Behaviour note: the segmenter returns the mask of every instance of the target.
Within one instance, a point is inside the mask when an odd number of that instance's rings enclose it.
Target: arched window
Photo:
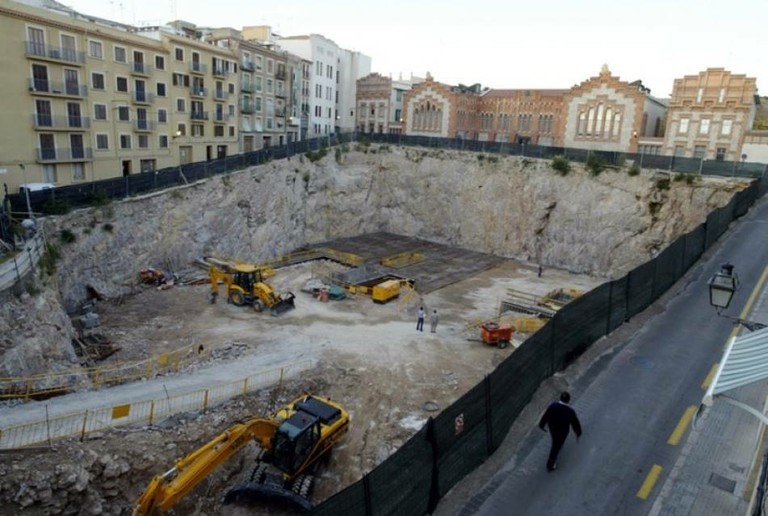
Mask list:
[[[604,107],[602,104],[598,104],[597,111],[597,116],[595,130],[595,136],[601,138],[603,135],[603,123]]]
[[[587,119],[588,119],[586,134],[589,136],[593,134],[594,134],[595,116],[595,109],[593,108],[589,108]]]
[[[580,137],[581,136],[585,135],[586,131],[586,113],[582,111],[579,115],[579,120],[578,124],[577,133]]]
[[[615,137],[619,135],[620,126],[621,122],[621,114],[617,112],[614,116],[613,135]]]
[[[607,108],[605,112],[605,129],[604,131],[605,137],[610,138],[612,134],[613,113],[611,108]]]

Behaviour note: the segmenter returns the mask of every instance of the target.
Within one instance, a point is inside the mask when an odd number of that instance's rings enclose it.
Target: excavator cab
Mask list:
[[[235,270],[233,283],[242,288],[246,292],[252,292],[255,284],[262,281],[261,273],[258,269],[250,270]]]
[[[300,412],[295,414],[288,420],[282,423],[275,434],[274,457],[273,464],[282,471],[291,474],[295,472],[306,462],[309,455],[320,437],[320,426],[319,419],[315,417],[309,417],[305,414]]]

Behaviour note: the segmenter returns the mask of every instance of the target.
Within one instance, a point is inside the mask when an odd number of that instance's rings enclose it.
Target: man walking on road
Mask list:
[[[572,427],[578,439],[582,433],[580,422],[574,410],[567,404],[571,401],[569,392],[562,392],[560,396],[560,400],[550,404],[539,422],[539,428],[544,431],[546,426],[548,426],[552,442],[550,451],[546,466],[548,471],[553,471],[556,467],[557,457],[568,435],[570,427]]]
[[[425,316],[425,312],[423,306],[419,308],[417,316],[417,323],[416,327],[417,331],[423,331],[423,328]]]

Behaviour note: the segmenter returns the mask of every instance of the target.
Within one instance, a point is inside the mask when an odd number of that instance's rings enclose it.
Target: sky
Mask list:
[[[76,11],[136,25],[157,25],[177,18],[202,26],[239,28],[245,25],[268,25],[281,36],[320,34],[346,49],[356,50],[372,58],[372,71],[394,78],[424,77],[428,71],[436,81],[451,84],[480,85],[496,89],[515,88],[569,88],[598,74],[603,64],[607,64],[613,75],[629,82],[640,79],[660,99],[671,96],[674,78],[697,74],[709,67],[719,67],[757,79],[757,85],[763,96],[768,90],[768,53],[762,36],[768,8],[766,0],[648,0],[630,3],[626,0],[377,0],[270,0],[58,0]]]

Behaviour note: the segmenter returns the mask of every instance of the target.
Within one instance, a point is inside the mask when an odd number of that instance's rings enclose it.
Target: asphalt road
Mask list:
[[[579,515],[647,515],[662,485],[678,459],[690,427],[690,418],[704,395],[703,386],[720,357],[733,325],[719,316],[709,304],[707,281],[726,261],[734,264],[742,285],[726,314],[739,317],[768,262],[768,201],[763,199],[744,217],[735,223],[681,281],[679,294],[668,302],[661,313],[651,318],[632,337],[598,360],[572,385],[573,405],[581,420],[585,432],[578,442],[572,433],[561,452],[556,472],[548,473],[545,466],[550,436],[533,427],[509,460],[455,512],[464,515],[537,515],[558,514]]]

